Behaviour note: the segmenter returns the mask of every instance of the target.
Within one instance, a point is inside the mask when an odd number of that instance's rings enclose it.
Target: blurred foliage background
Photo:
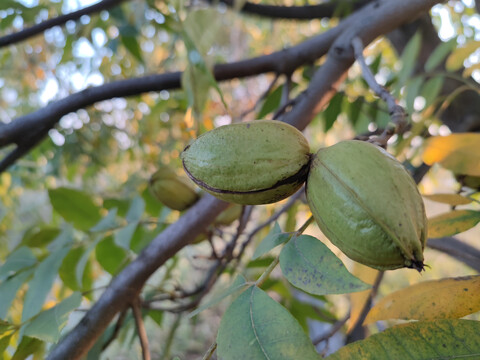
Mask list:
[[[313,72],[325,60],[297,69],[288,81],[268,74],[216,84],[208,75],[213,63],[231,62],[273,52],[296,44],[338,24],[338,18],[303,21],[275,20],[245,15],[221,3],[211,7],[202,1],[124,1],[120,6],[55,27],[21,43],[0,49],[0,118],[3,124],[88,87],[149,74],[186,70],[182,78],[182,89],[108,100],[64,116],[44,141],[0,176],[0,263],[6,264],[16,253],[23,264],[0,268],[0,318],[17,325],[78,292],[82,294],[80,307],[75,303],[65,329],[71,329],[116,274],[167,225],[177,220],[181,213],[162,206],[148,191],[148,180],[160,164],[170,165],[182,174],[179,155],[191,139],[215,127],[237,121],[272,117],[282,103],[283,87],[289,86],[291,99],[307,88]],[[451,134],[451,130],[439,120],[442,110],[453,98],[440,94],[444,80],[453,77],[464,82],[462,90],[478,92],[480,76],[480,18],[472,0],[452,1],[433,7],[431,17],[442,43],[421,71],[415,68],[423,45],[419,34],[412,36],[403,52],[398,53],[387,38],[379,38],[366,49],[365,57],[380,84],[389,87],[411,115],[412,130],[391,140],[389,150],[410,168],[420,166],[425,137]],[[390,119],[384,103],[373,95],[354,64],[338,93],[305,131],[313,150],[385,127]],[[153,358],[198,359],[215,339],[220,319],[228,300],[193,317],[168,310],[176,304],[167,301],[155,310],[144,310]],[[263,288],[291,312],[314,339],[329,329],[329,325],[349,314],[350,295],[307,296],[275,273]],[[209,264],[210,243],[203,242],[184,248],[147,282],[144,297],[193,288],[202,281]],[[28,26],[92,4],[86,0],[4,0],[0,2],[0,36]],[[388,273],[379,289],[380,296],[424,280],[477,274],[475,270],[438,251],[426,250],[426,263],[431,267],[421,275],[407,269]],[[127,315],[115,340],[101,355],[104,359],[141,359],[141,352],[132,315]],[[452,172],[435,164],[420,184],[421,194],[456,193],[462,188]],[[307,219],[310,209],[300,200],[277,220],[283,232],[293,231]],[[255,247],[247,248],[239,267],[247,278],[258,278],[272,257],[249,261]],[[18,347],[19,332],[5,332],[0,347],[4,359],[10,359]],[[236,223],[214,231],[213,246],[219,249],[235,234]],[[266,219],[284,203],[255,208],[249,229]],[[59,336],[54,330],[45,341],[26,345],[39,358]],[[318,346],[319,352],[330,353],[342,346],[342,332]],[[451,205],[426,200],[428,217],[449,211]],[[457,237],[478,249],[479,228],[475,227]],[[212,293],[228,286],[237,270],[232,267],[222,275]],[[330,248],[358,275],[369,271],[358,269],[334,247]],[[311,225],[306,232],[324,240],[318,228]],[[269,233],[268,226],[256,235],[256,244]],[[101,345],[92,350],[90,359],[100,355]],[[458,207],[479,210],[478,202]],[[305,2],[288,1],[281,5],[301,5]],[[23,275],[10,278],[11,271],[21,271]],[[435,70],[446,59],[445,71]]]

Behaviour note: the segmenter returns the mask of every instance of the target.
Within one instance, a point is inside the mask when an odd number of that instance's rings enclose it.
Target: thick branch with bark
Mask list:
[[[181,88],[181,72],[154,75],[117,81],[99,86],[91,87],[60,100],[51,103],[45,107],[26,115],[18,117],[11,122],[0,126],[0,148],[13,143],[19,146],[15,149],[0,162],[0,173],[5,170],[37,144],[59,120],[62,116],[100,101],[118,97],[125,97],[137,95],[147,92]],[[289,74],[302,65],[312,63],[325,54],[337,36],[352,23],[357,16],[363,16],[360,12],[345,19],[336,27],[326,32],[309,39],[298,45],[267,55],[226,64],[219,64],[214,67],[214,75],[217,81],[241,78],[272,72],[279,74]],[[29,134],[26,138],[25,134]]]
[[[229,205],[207,194],[190,209],[176,222],[168,227],[160,234],[141,252],[139,256],[116,276],[110,285],[81,321],[51,352],[48,359],[78,359],[85,355],[115,316],[131,304],[137,297],[149,277],[170,258],[202,232],[215,217]]]
[[[58,345],[49,355],[49,359],[77,359],[87,352],[117,313],[123,310],[138,295],[149,276],[169,258],[195,238],[226,206],[226,204],[209,196],[206,196],[174,224],[170,226],[148,245],[135,261],[122,271],[113,281],[97,302],[87,313],[82,320]],[[402,2],[393,1],[370,4],[345,20],[342,25],[315,40],[323,44],[334,34],[334,38],[339,34],[333,44],[327,60],[314,76],[306,93],[283,118],[300,129],[305,128],[314,116],[335,92],[335,87],[341,82],[354,59],[351,41],[357,35],[367,44],[382,34],[428,10],[439,1],[429,0],[406,0]],[[308,41],[296,47],[301,59],[305,59],[305,43],[312,44]],[[215,76],[220,79],[220,70],[216,67]]]
[[[347,19],[351,19],[351,24],[334,42],[330,48],[326,62],[317,70],[312,79],[309,87],[290,112],[286,113],[281,119],[291,124],[295,122],[295,119],[300,119],[299,129],[304,129],[317,113],[323,108],[337,91],[338,86],[346,76],[347,71],[355,59],[351,43],[354,37],[359,37],[364,44],[368,44],[380,35],[387,33],[404,23],[413,20],[427,11],[434,5],[442,1],[428,0],[426,1],[374,1],[361,9]]]

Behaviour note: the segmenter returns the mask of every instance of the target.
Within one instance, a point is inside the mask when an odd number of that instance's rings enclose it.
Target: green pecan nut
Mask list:
[[[208,192],[222,200],[245,205],[266,204],[281,200],[291,195],[298,190],[306,179],[309,167],[310,153],[308,143],[300,131],[288,124],[271,120],[259,120],[222,126],[204,134],[197,139],[190,145],[186,147],[181,156],[186,173],[195,183]]]
[[[306,188],[308,202],[316,222],[328,239],[351,259],[377,269],[384,270],[406,267],[423,270],[423,251],[426,239],[427,225],[423,201],[412,178],[402,165],[392,156],[382,149],[369,143],[354,140],[341,142],[333,146],[322,149],[315,154],[312,160]]]
[[[188,179],[177,175],[173,169],[165,165],[161,165],[157,171],[151,176],[149,183],[149,189],[152,195],[159,201],[170,209],[182,211],[185,210],[194,204],[199,198],[199,196],[190,184]]]

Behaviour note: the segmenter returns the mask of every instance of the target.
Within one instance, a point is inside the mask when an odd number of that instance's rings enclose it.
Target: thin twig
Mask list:
[[[142,307],[144,308],[177,313],[188,311],[196,307],[213,286],[221,273],[225,270],[227,266],[235,257],[233,252],[240,236],[243,232],[252,214],[253,206],[246,206],[243,210],[236,232],[232,239],[227,245],[221,254],[210,269],[202,284],[192,291],[182,291],[178,293],[165,294],[161,294],[143,302]],[[151,303],[167,300],[175,300],[195,296],[195,298],[187,303],[169,307],[156,305]]]
[[[290,102],[290,94],[292,86],[292,81],[291,74],[286,74],[286,80],[283,87],[281,96],[281,100],[280,104],[282,105],[286,104]]]
[[[141,306],[140,308],[141,301],[138,296],[131,304],[132,312],[135,320],[137,331],[139,338],[142,350],[142,354],[143,360],[151,360],[151,355],[150,355],[148,339],[143,320],[141,310]]]
[[[313,344],[316,345],[320,344],[321,342],[326,341],[332,337],[336,332],[338,332],[347,321],[350,317],[350,313],[348,315],[334,323],[328,331],[320,336],[313,340]]]
[[[263,284],[268,278],[271,273],[279,262],[279,254],[270,264],[258,279],[255,283],[255,286],[260,287],[263,285]]]
[[[166,340],[165,342],[165,346],[161,359],[169,359],[172,345],[173,343],[174,336],[180,324],[181,316],[182,315],[177,315],[175,320],[170,330]]]
[[[279,108],[274,114],[273,117],[274,120],[276,120],[291,106],[295,105],[295,103],[299,100],[297,99],[305,93],[301,93],[297,98],[292,99],[285,103],[281,106]]]
[[[203,357],[202,360],[207,360],[211,359],[211,358],[215,351],[217,347],[217,343],[215,341],[209,348]]]
[[[279,261],[280,253],[270,264],[254,284],[258,287],[262,286],[265,281],[267,280],[271,273],[279,262]],[[310,216],[294,235],[296,236],[300,236],[313,221],[313,216]]]
[[[111,335],[105,342],[102,346],[102,351],[104,351],[111,343],[117,337],[120,330],[126,317],[127,309],[125,309],[121,312],[120,312],[116,322],[115,325],[113,332]]]
[[[253,229],[248,235],[246,240],[241,244],[239,252],[236,257],[239,258],[241,257],[246,247],[252,240],[254,236],[264,228],[269,225],[275,221],[285,212],[302,196],[304,192],[303,186],[298,192],[290,197],[288,201],[280,210],[276,212],[265,221]]]
[[[276,73],[274,78],[271,82],[268,87],[257,100],[253,106],[240,114],[240,118],[243,118],[250,113],[254,111],[258,106],[271,92],[278,80],[280,75],[279,73]]]
[[[396,100],[384,87],[377,83],[375,77],[366,63],[363,53],[364,46],[362,40],[355,36],[352,40],[352,44],[354,51],[355,57],[362,70],[362,74],[365,80],[374,93],[386,102],[393,125],[394,126],[387,126],[384,131],[380,136],[371,138],[371,142],[375,143],[383,147],[386,147],[388,140],[396,133],[403,133],[407,124],[407,115],[403,107],[397,104]]]
[[[355,332],[364,325],[363,324],[363,323],[367,315],[370,310],[373,298],[374,298],[377,292],[384,275],[384,271],[379,271],[379,272],[376,277],[375,280],[374,284],[373,284],[368,297],[354,325],[351,329],[350,334]]]

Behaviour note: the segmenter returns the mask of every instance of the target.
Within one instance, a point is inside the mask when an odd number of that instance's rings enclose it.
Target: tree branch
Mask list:
[[[116,6],[125,1],[126,0],[103,0],[103,1],[68,14],[61,15],[57,17],[47,20],[17,32],[0,37],[0,48],[13,44],[42,33],[46,30],[56,26],[62,26],[68,21],[73,20],[77,20],[82,16],[100,12]]]
[[[240,10],[245,13],[264,17],[300,20],[307,20],[323,18],[330,18],[335,16],[339,16],[346,13],[357,10],[372,0],[344,0],[336,1],[335,0],[328,2],[316,5],[294,6],[285,6],[258,4],[249,2],[245,2],[245,3]],[[235,0],[221,0],[219,1],[231,7],[235,7]],[[209,0],[210,4],[214,2],[214,0]]]
[[[150,360],[151,358],[149,347],[148,338],[142,316],[141,307],[140,308],[141,300],[138,296],[133,301],[131,305],[133,316],[135,320],[137,331],[141,346],[142,350],[142,356],[143,360]]]
[[[61,117],[69,113],[91,105],[97,102],[117,97],[126,97],[136,95],[147,92],[181,88],[181,72],[174,72],[162,74],[150,75],[143,77],[116,81],[99,86],[94,86],[68,96],[31,113],[19,117],[7,124],[0,125],[0,147],[14,143],[19,144],[24,141],[26,133],[32,133],[32,137],[41,138],[47,134],[42,135],[37,129],[49,130],[54,127]],[[219,64],[214,67],[214,77],[220,81],[257,75],[270,72],[278,74],[291,73],[303,64],[312,63],[326,53],[334,40],[355,18],[356,14],[345,19],[336,27],[295,46],[271,54],[227,64]],[[7,159],[0,163],[2,171],[30,150],[36,144],[30,143],[24,143],[22,147],[14,154],[7,155]]]
[[[353,19],[346,28],[330,47],[326,61],[315,73],[307,90],[295,105],[291,111],[283,115],[280,119],[291,124],[301,118],[298,128],[302,129],[306,127],[317,113],[325,106],[336,92],[338,87],[346,76],[348,70],[353,63],[355,59],[351,43],[354,37],[359,37],[364,44],[368,44],[380,35],[387,33],[404,23],[412,20],[426,12],[434,5],[441,2],[440,0],[404,1],[381,1],[376,0],[368,4],[346,19]]]
[[[427,243],[427,247],[444,253],[464,263],[475,270],[480,273],[480,250],[465,243],[453,237],[443,237],[445,238],[428,239]]]
[[[384,87],[377,83],[374,75],[368,66],[363,55],[364,46],[361,40],[356,36],[352,41],[355,57],[362,70],[363,77],[373,92],[383,100],[387,105],[393,125],[387,126],[380,136],[371,137],[371,142],[375,143],[384,148],[386,148],[388,140],[396,133],[403,133],[407,126],[407,116],[403,106],[398,105],[397,101]]]

